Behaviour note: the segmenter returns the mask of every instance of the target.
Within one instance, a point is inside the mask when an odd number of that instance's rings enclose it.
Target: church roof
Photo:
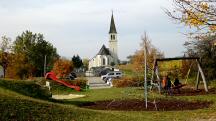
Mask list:
[[[112,13],[111,20],[109,33],[117,33],[114,20],[113,14]]]
[[[104,44],[100,50],[97,55],[111,55],[109,49],[106,48]]]

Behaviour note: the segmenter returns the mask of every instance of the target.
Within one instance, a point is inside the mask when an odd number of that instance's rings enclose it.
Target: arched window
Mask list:
[[[115,35],[113,35],[113,40],[115,40]]]

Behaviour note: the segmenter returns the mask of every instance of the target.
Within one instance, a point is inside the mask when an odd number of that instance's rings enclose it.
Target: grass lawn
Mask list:
[[[47,92],[42,88],[38,88],[34,81],[6,81],[0,80],[0,121],[11,120],[36,120],[40,121],[51,120],[81,121],[149,121],[167,121],[172,120],[176,121],[195,120],[216,120],[216,94],[212,94],[196,96],[187,96],[167,97],[156,94],[150,94],[150,98],[156,97],[159,98],[177,99],[193,101],[198,101],[196,100],[205,101],[214,101],[210,108],[200,109],[196,110],[176,111],[107,111],[88,109],[78,107],[77,105],[82,103],[102,100],[123,99],[131,98],[142,99],[143,97],[143,90],[136,88],[117,88],[103,89],[91,90],[83,92],[77,92],[62,86],[54,84],[52,90],[52,94],[83,94],[87,97],[77,99],[65,100],[57,101],[48,99],[48,94],[45,95],[39,94]]]

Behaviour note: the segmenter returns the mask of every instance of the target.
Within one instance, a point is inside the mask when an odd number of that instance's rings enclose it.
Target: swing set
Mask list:
[[[161,80],[159,74],[159,68],[158,63],[160,62],[176,60],[195,60],[196,64],[198,68],[197,73],[195,89],[198,90],[199,85],[200,81],[200,79],[199,81],[200,74],[204,85],[204,88],[207,93],[208,92],[208,88],[205,76],[201,67],[200,60],[199,62],[200,58],[198,57],[178,57],[174,58],[167,58],[159,59],[155,59],[154,64],[152,71],[152,76],[150,84],[151,84],[151,87],[157,87],[159,91],[160,94],[161,92],[162,87],[161,82]],[[177,89],[182,88],[182,87],[187,85],[188,77],[191,70],[191,68],[193,64],[192,62],[191,64],[188,71],[186,76],[185,83],[179,86],[175,86],[171,88],[173,89]],[[153,81],[155,77],[156,75],[156,81]]]

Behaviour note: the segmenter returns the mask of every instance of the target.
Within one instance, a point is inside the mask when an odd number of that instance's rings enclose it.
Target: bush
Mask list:
[[[45,99],[49,99],[51,96],[51,94],[47,88],[43,88],[43,87],[39,85],[34,83],[33,81],[29,81],[15,80],[0,80],[0,87],[14,91],[24,95],[29,96],[34,98]]]
[[[71,84],[78,86],[80,86],[80,88],[85,89],[87,85],[88,80],[87,80],[84,78],[78,78],[74,80],[63,80]]]
[[[144,81],[143,77],[138,77],[140,78],[136,77],[123,77],[119,79],[114,79],[113,82],[113,86],[116,87],[134,87],[143,86],[144,82],[143,79]]]
[[[66,77],[73,69],[74,67],[72,63],[70,63],[72,62],[66,59],[60,59],[58,60],[54,63],[54,65],[52,71],[53,72],[55,73],[57,77],[62,78]]]
[[[74,79],[73,84],[81,87],[81,89],[82,89],[86,88],[88,80],[87,80],[84,78],[79,78],[75,80]]]

